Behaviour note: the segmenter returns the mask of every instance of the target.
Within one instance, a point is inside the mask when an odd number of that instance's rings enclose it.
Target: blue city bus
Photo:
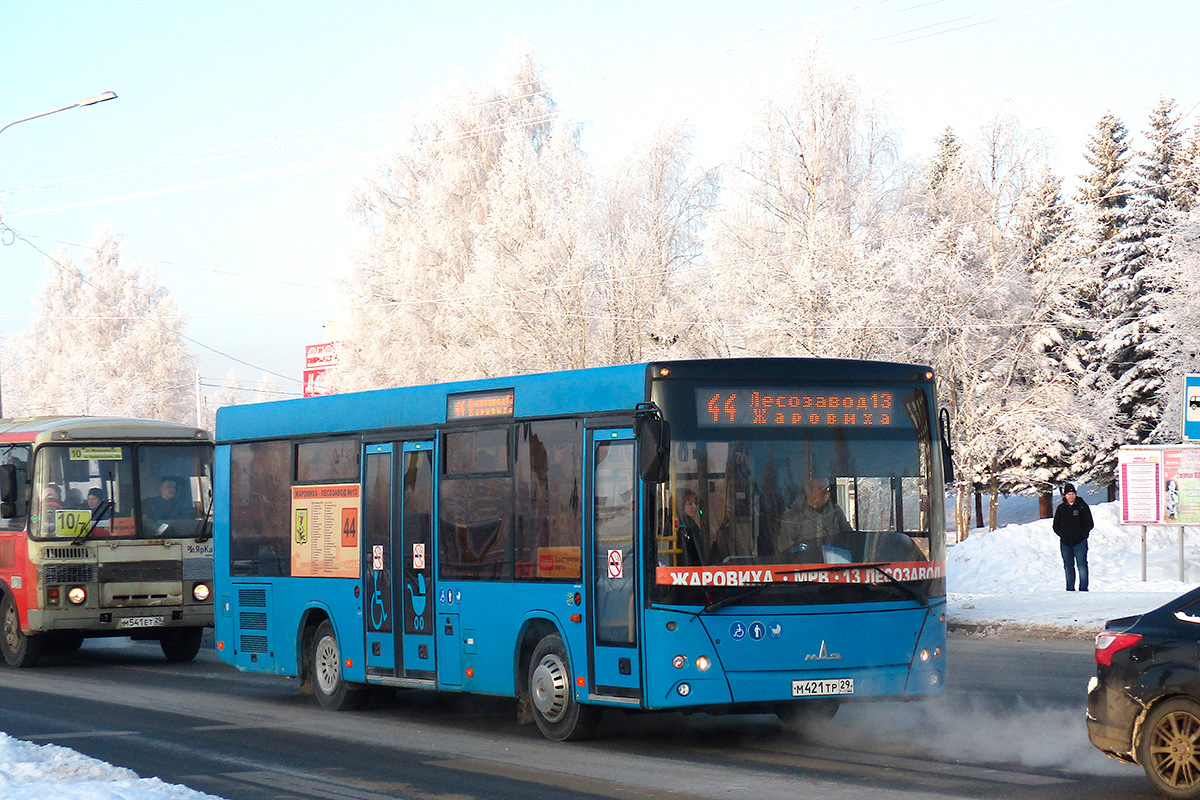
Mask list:
[[[661,362],[393,389],[223,408],[217,414],[214,524],[217,652],[238,669],[293,676],[327,708],[356,707],[381,686],[515,697],[520,714],[555,741],[586,737],[603,709],[774,713],[787,720],[834,713],[841,702],[881,698],[914,699],[940,693],[944,684],[945,608],[944,484],[950,459],[930,368],[916,365],[819,359],[733,359]]]

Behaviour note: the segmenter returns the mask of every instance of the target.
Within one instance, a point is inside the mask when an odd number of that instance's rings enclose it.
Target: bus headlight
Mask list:
[[[705,671],[711,666],[711,662],[708,656],[702,655],[695,658],[695,664],[698,670]]]
[[[67,595],[68,600],[74,605],[81,605],[86,601],[87,595],[86,590],[80,586],[76,586],[69,589]]]
[[[194,585],[192,592],[193,597],[196,601],[201,602],[207,601],[210,596],[210,589],[208,585],[204,583],[198,583]]]
[[[919,657],[922,662],[928,662],[931,656],[930,652],[927,648],[923,648],[919,653]]]
[[[672,663],[674,668],[680,669],[686,666],[688,660],[687,657],[681,654],[674,657]]]

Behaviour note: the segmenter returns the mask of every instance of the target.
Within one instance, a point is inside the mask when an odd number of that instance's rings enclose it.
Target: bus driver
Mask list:
[[[839,536],[852,530],[846,517],[831,497],[832,479],[810,474],[805,480],[803,496],[782,514],[776,551],[780,553],[804,552],[812,550],[819,552],[823,545],[837,543]]]

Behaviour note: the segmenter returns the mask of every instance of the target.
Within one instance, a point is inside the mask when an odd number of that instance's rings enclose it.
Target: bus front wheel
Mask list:
[[[167,659],[173,662],[185,662],[193,660],[199,652],[203,635],[203,628],[196,627],[180,628],[165,631],[160,638],[160,646]]]
[[[42,644],[40,637],[22,633],[17,606],[11,595],[5,594],[0,605],[0,617],[3,627],[3,635],[0,639],[0,649],[3,653],[4,659],[8,665],[20,668],[34,666],[41,654]]]
[[[529,667],[528,682],[530,703],[534,719],[542,734],[553,741],[568,741],[586,738],[593,732],[599,718],[600,708],[582,705],[575,700],[572,673],[563,641],[556,633],[542,638],[534,650]]]
[[[330,710],[351,710],[362,707],[368,699],[369,688],[345,681],[342,675],[342,657],[334,629],[329,620],[323,620],[317,628],[312,641],[310,665],[313,689],[319,704],[324,708]]]

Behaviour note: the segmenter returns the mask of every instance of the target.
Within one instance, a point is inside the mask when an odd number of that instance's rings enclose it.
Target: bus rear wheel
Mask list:
[[[160,645],[166,658],[173,662],[185,662],[193,660],[197,655],[200,649],[203,635],[203,628],[197,627],[181,628],[164,631],[160,639]]]
[[[571,741],[586,738],[592,734],[599,719],[600,708],[582,705],[575,700],[572,674],[564,643],[558,634],[550,634],[541,639],[534,651],[529,665],[528,680],[528,692],[534,720],[544,736],[555,741]]]
[[[42,640],[38,636],[22,633],[17,606],[11,595],[5,594],[0,602],[0,617],[3,627],[3,634],[0,638],[0,646],[5,662],[11,666],[21,668],[35,666],[42,651]]]
[[[310,662],[313,690],[321,707],[330,710],[354,710],[366,704],[370,694],[370,688],[348,682],[342,676],[342,657],[334,629],[329,619],[320,623],[313,637],[310,652]]]

